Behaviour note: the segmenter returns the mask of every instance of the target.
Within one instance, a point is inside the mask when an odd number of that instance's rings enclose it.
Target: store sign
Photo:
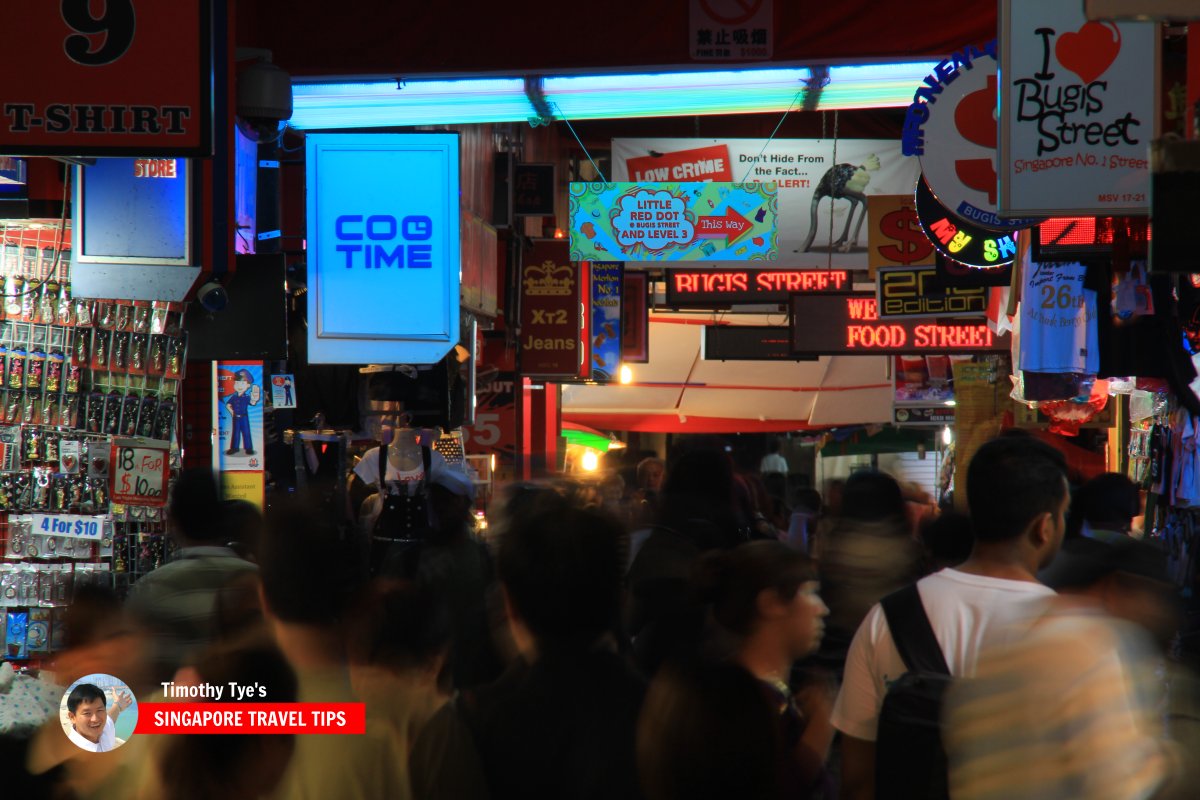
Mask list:
[[[692,61],[740,61],[770,59],[773,51],[774,25],[773,0],[689,0],[689,51]]]
[[[843,296],[798,295],[791,298],[791,341],[793,352],[819,355],[878,354],[908,354],[1003,351],[1009,349],[1009,337],[994,335],[985,322],[952,324],[911,320],[883,320],[879,317],[876,297],[867,292]]]
[[[988,302],[988,288],[955,288],[946,286],[939,277],[935,266],[916,267],[885,267],[877,271],[877,290],[878,310],[880,318],[916,318],[981,316],[986,313]]]
[[[307,138],[308,353],[310,363],[436,363],[459,341],[460,217],[458,135],[453,133],[415,134],[309,134]]]
[[[526,256],[521,275],[520,371],[521,375],[564,379],[577,377],[580,371],[581,295],[580,267],[569,260],[568,243],[564,240],[540,240]]]
[[[903,153],[919,157],[922,173],[939,200],[959,218],[981,226],[1003,231],[1016,230],[1034,224],[1035,220],[1002,218],[997,214],[996,127],[997,42],[993,40],[980,47],[968,46],[940,62],[917,90],[906,114],[902,138]]]
[[[590,310],[591,323],[590,330],[591,341],[590,354],[590,380],[603,383],[615,381],[620,376],[618,372],[621,362],[621,336],[623,265],[619,263],[596,263],[589,264],[590,273],[589,280],[591,297]]]
[[[571,260],[579,262],[619,259],[626,261],[728,261],[777,260],[776,235],[777,191],[775,183],[684,183],[663,182],[657,183],[570,183]]]
[[[875,270],[882,266],[899,265],[907,266],[933,264],[935,249],[920,227],[913,194],[907,193],[902,195],[879,195],[868,198],[868,267],[870,275],[874,278]]]
[[[944,406],[900,406],[894,407],[893,423],[899,425],[940,425],[955,424],[955,408]]]
[[[0,152],[12,155],[118,156],[125,155],[210,156],[212,152],[212,9],[209,0],[173,0],[169,3],[146,0],[107,0],[101,4],[84,0],[53,2],[22,2],[9,4],[5,11],[6,43],[0,51],[0,74],[7,76],[4,100],[0,107]]]
[[[1147,214],[1150,202],[1149,144],[1158,136],[1159,25],[1151,22],[1088,22],[1081,4],[1027,0],[1002,0],[1000,7],[1001,73],[1000,96],[1000,207],[1008,214],[1066,215]]]
[[[851,287],[850,272],[843,270],[733,269],[677,269],[666,272],[666,304],[671,307],[690,306],[786,303],[790,295],[797,293],[833,293],[849,291]]]
[[[733,360],[756,361],[801,361],[816,360],[817,356],[804,356],[792,352],[790,330],[782,326],[752,326],[716,325],[705,327],[704,343],[702,356],[704,360],[720,361]]]
[[[697,180],[771,181],[777,186],[779,202],[776,229],[777,266],[861,270],[868,269],[866,217],[868,203],[877,195],[910,195],[919,171],[918,162],[902,156],[898,139],[779,139],[617,138],[612,143],[612,176],[616,181]],[[705,205],[700,214],[713,213]]]
[[[124,443],[118,440],[111,446],[109,473],[111,501],[115,504],[162,507],[166,503],[169,468],[169,454],[165,448],[147,447]]]
[[[513,215],[518,216],[555,216],[555,165],[551,163],[519,163],[513,165]]]
[[[924,178],[917,180],[916,199],[918,219],[922,229],[937,250],[945,256],[969,267],[992,268],[1010,264],[1016,258],[1016,233],[999,233],[959,218],[947,209],[930,190]]]

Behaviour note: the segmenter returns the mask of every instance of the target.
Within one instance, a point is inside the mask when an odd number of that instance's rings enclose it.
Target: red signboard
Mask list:
[[[569,241],[556,239],[537,241],[523,264],[521,278],[520,370],[521,375],[556,378],[575,378],[580,370],[580,344],[581,304],[580,268],[569,260]]]
[[[984,322],[964,324],[946,324],[929,320],[879,320],[877,298],[868,292],[842,296],[814,295],[798,295],[791,298],[792,348],[794,353],[825,355],[864,354],[968,353],[1003,351],[1010,348],[1009,336],[996,336]]]
[[[726,182],[735,180],[731,167],[728,145],[715,145],[687,150],[627,159],[628,178],[634,182],[670,182],[711,181]]]
[[[849,292],[851,288],[850,274],[844,270],[754,269],[668,269],[667,274],[666,302],[668,306],[785,303],[793,293],[828,293]]]
[[[212,153],[212,10],[210,0],[104,0],[62,0],[58,2],[17,2],[6,7],[5,28],[10,34],[0,52],[0,75],[7,76],[4,97],[0,107],[0,152],[17,155],[69,155],[102,156],[129,155],[206,156]]]

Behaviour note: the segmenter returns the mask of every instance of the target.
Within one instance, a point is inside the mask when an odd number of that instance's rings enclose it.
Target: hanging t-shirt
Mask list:
[[[1096,292],[1085,287],[1086,266],[1081,263],[1029,262],[1024,272],[1021,308],[1020,368],[1027,371],[1054,373],[1097,373],[1099,366]]]

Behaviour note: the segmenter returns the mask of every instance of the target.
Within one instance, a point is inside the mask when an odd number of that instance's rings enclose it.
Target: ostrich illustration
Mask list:
[[[866,212],[867,197],[863,193],[870,180],[869,173],[880,169],[880,161],[876,154],[871,154],[858,166],[846,163],[834,165],[828,169],[818,183],[812,199],[810,228],[802,253],[810,250],[817,233],[819,204],[824,197],[830,197],[832,215],[834,202],[840,198],[847,199],[851,204],[845,227],[840,237],[833,245],[843,252],[848,252],[857,240]],[[861,211],[852,237],[847,238],[857,209],[861,204]]]

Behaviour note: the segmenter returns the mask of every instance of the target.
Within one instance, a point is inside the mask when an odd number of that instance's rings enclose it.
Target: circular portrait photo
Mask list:
[[[136,699],[127,685],[117,677],[102,673],[85,676],[71,685],[63,695],[60,705],[60,719],[67,737],[78,747],[89,752],[105,752],[113,750],[125,743],[132,734],[136,725],[138,713]]]

